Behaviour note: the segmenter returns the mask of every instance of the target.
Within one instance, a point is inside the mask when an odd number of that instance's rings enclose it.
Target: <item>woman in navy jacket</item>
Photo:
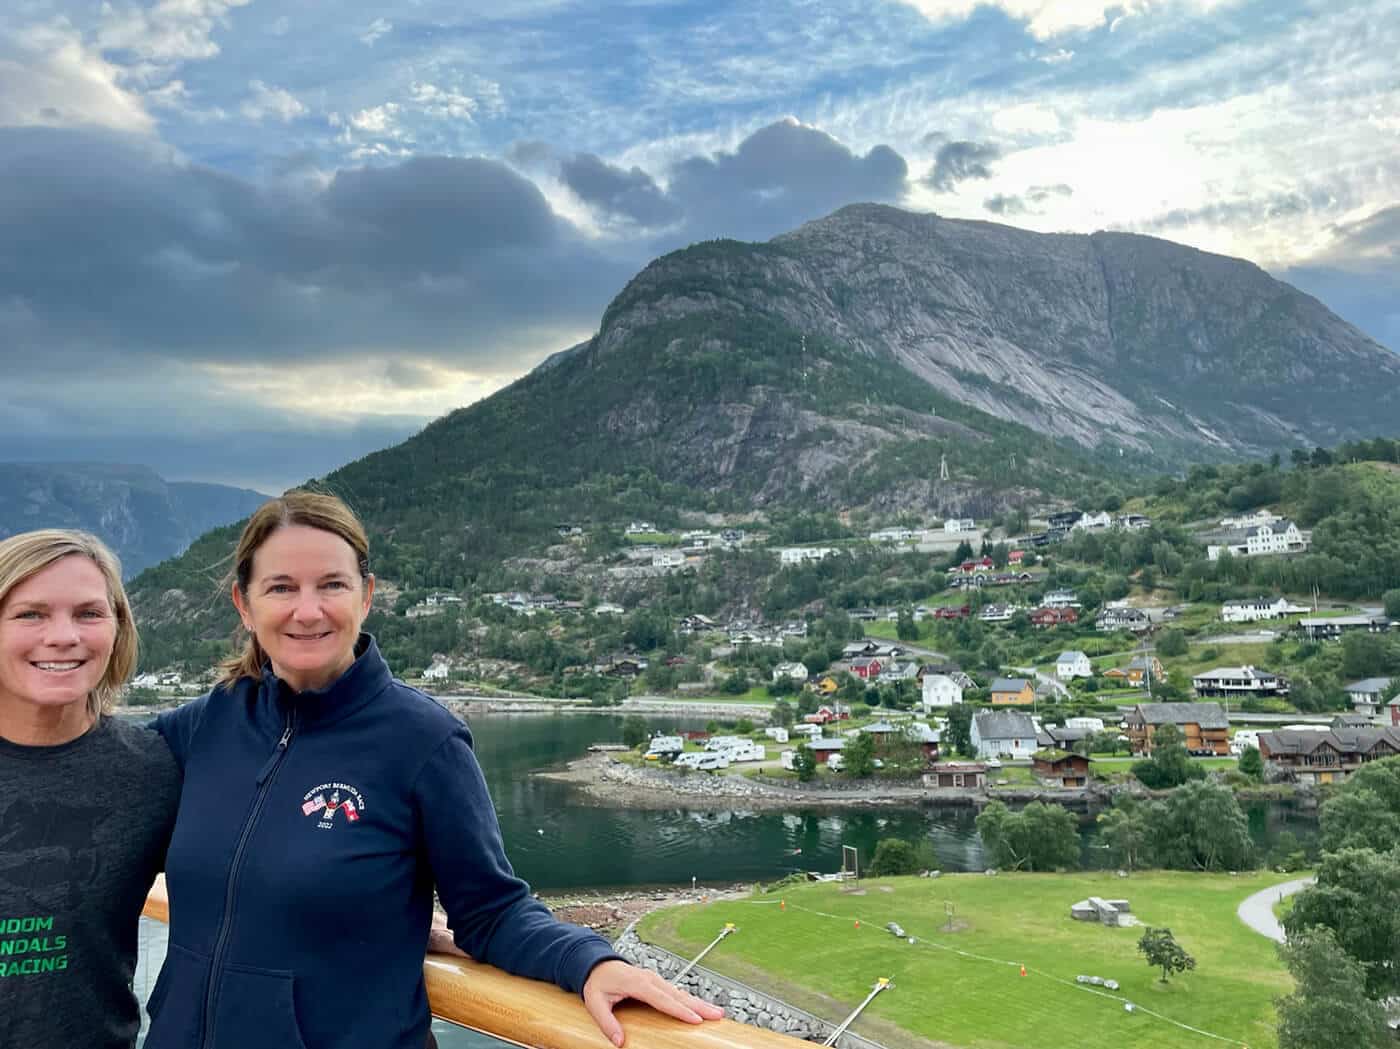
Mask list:
[[[624,1039],[611,1007],[634,997],[691,1023],[721,1015],[715,1008],[620,960],[601,936],[555,920],[514,874],[504,853],[496,817],[465,726],[435,701],[393,679],[372,638],[359,632],[374,593],[365,532],[355,516],[335,497],[295,490],[263,506],[248,522],[236,551],[232,597],[250,637],[243,656],[225,665],[225,677],[206,697],[160,717],[158,725],[185,773],[180,808],[166,863],[171,919],[169,953],[147,1007],[153,1019],[146,1049],[422,1049],[431,1023],[422,975],[436,886],[457,945],[476,959],[580,993],[603,1032],[618,1046]]]

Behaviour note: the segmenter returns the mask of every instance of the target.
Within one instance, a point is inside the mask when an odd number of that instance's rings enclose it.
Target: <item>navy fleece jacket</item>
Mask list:
[[[354,665],[326,690],[295,693],[268,670],[260,681],[244,680],[159,717],[157,724],[184,772],[183,791],[166,865],[171,915],[169,952],[148,1006],[153,1021],[145,1049],[422,1049],[430,1023],[422,970],[435,883],[459,946],[476,959],[578,992],[595,964],[616,956],[602,937],[555,920],[514,874],[503,851],[498,822],[465,726],[435,701],[393,679],[372,638],[364,636]]]

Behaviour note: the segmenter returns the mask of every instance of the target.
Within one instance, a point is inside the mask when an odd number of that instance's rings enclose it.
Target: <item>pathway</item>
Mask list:
[[[1280,943],[1284,942],[1285,934],[1273,911],[1274,904],[1285,898],[1296,894],[1316,882],[1314,876],[1292,880],[1269,887],[1246,898],[1237,909],[1238,918],[1253,930]]]

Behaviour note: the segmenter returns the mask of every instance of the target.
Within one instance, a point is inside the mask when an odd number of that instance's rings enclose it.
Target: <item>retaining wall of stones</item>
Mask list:
[[[729,1019],[818,1043],[825,1042],[835,1029],[836,1025],[741,982],[696,965],[682,980],[680,986],[691,993],[724,1008]],[[689,961],[657,945],[643,943],[630,925],[614,945],[617,952],[634,964],[655,972],[670,981]],[[837,1049],[885,1049],[880,1044],[848,1031],[837,1041]]]

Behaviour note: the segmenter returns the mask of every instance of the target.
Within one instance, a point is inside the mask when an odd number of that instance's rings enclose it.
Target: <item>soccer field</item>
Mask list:
[[[892,977],[896,989],[879,995],[853,1029],[890,1045],[933,1044],[968,1049],[1203,1049],[1230,1045],[1274,1049],[1274,999],[1292,986],[1272,942],[1244,927],[1234,910],[1247,895],[1285,879],[1269,872],[1236,877],[1155,871],[1120,879],[1109,872],[1075,874],[948,875],[936,880],[915,878],[862,880],[856,892],[838,883],[807,884],[740,900],[667,909],[648,916],[638,928],[642,938],[690,956],[702,949],[728,921],[739,926],[703,963],[837,1022],[866,995],[878,977]],[[1198,967],[1163,984],[1135,948],[1142,928],[1114,928],[1071,920],[1069,905],[1092,895],[1127,899],[1143,924],[1169,927]],[[1080,974],[1119,981],[1115,993],[1075,982]],[[916,940],[912,945],[884,929],[891,920]],[[954,930],[946,928],[951,904]]]

